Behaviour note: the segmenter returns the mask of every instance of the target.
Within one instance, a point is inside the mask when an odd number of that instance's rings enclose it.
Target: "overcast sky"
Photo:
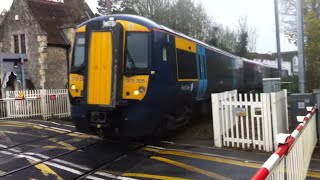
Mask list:
[[[257,32],[257,46],[256,51],[262,53],[275,52],[276,50],[275,26],[274,21],[274,0],[193,0],[203,4],[206,9],[207,13],[212,17],[214,21],[224,25],[232,28],[237,26],[237,22],[240,16],[247,16],[249,26],[255,28]],[[295,45],[291,44],[285,39],[284,35],[282,35],[281,40],[281,51],[287,51],[296,50],[297,48]],[[0,10],[6,8],[8,10],[13,0],[1,0]],[[85,0],[89,4],[93,11],[96,11],[97,0]]]

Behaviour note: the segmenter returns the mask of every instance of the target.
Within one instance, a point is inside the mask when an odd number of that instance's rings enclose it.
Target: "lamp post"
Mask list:
[[[303,23],[302,4],[301,0],[297,0],[296,2],[297,16],[297,30],[298,54],[298,58],[299,64],[298,62],[299,69],[298,73],[299,77],[299,92],[301,93],[305,93],[305,69],[304,50],[304,34]]]
[[[278,1],[276,0],[274,0],[275,12],[275,19],[276,31],[276,35],[277,51],[278,68],[279,77],[282,78],[282,62],[281,53],[280,40],[279,23],[278,6]]]

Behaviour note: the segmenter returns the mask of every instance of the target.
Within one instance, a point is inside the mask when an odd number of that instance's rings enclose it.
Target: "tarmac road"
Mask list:
[[[18,120],[0,120],[0,179],[38,180],[47,179],[86,179],[91,180],[114,179],[132,180],[133,179],[166,179],[170,180],[207,179],[220,179],[224,180],[235,179],[249,179],[269,156],[269,154],[238,151],[223,149],[218,149],[189,144],[180,144],[169,142],[163,142],[155,146],[150,146],[138,143],[125,143],[103,140],[97,137],[76,132],[74,126],[68,122],[60,121]],[[316,169],[308,173],[308,179],[320,179],[320,171],[316,170],[320,166],[314,165]]]

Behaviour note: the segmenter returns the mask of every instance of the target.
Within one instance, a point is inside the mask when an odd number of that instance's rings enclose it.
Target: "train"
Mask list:
[[[119,14],[93,18],[81,24],[77,27],[74,45],[73,54],[69,76],[69,91],[71,106],[71,114],[78,131],[93,134],[97,134],[107,137],[130,137],[134,138],[160,136],[165,132],[175,130],[187,124],[190,119],[194,105],[210,101],[210,94],[234,89],[243,92],[262,89],[262,79],[275,77],[279,76],[277,68],[269,66],[236,56],[209,45],[159,24],[146,18],[134,15]]]

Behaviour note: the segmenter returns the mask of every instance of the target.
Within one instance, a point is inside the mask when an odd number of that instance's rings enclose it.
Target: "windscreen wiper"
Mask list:
[[[135,62],[131,55],[129,51],[127,51],[128,60],[130,61],[130,65],[133,71],[134,70],[137,68],[135,64]]]

